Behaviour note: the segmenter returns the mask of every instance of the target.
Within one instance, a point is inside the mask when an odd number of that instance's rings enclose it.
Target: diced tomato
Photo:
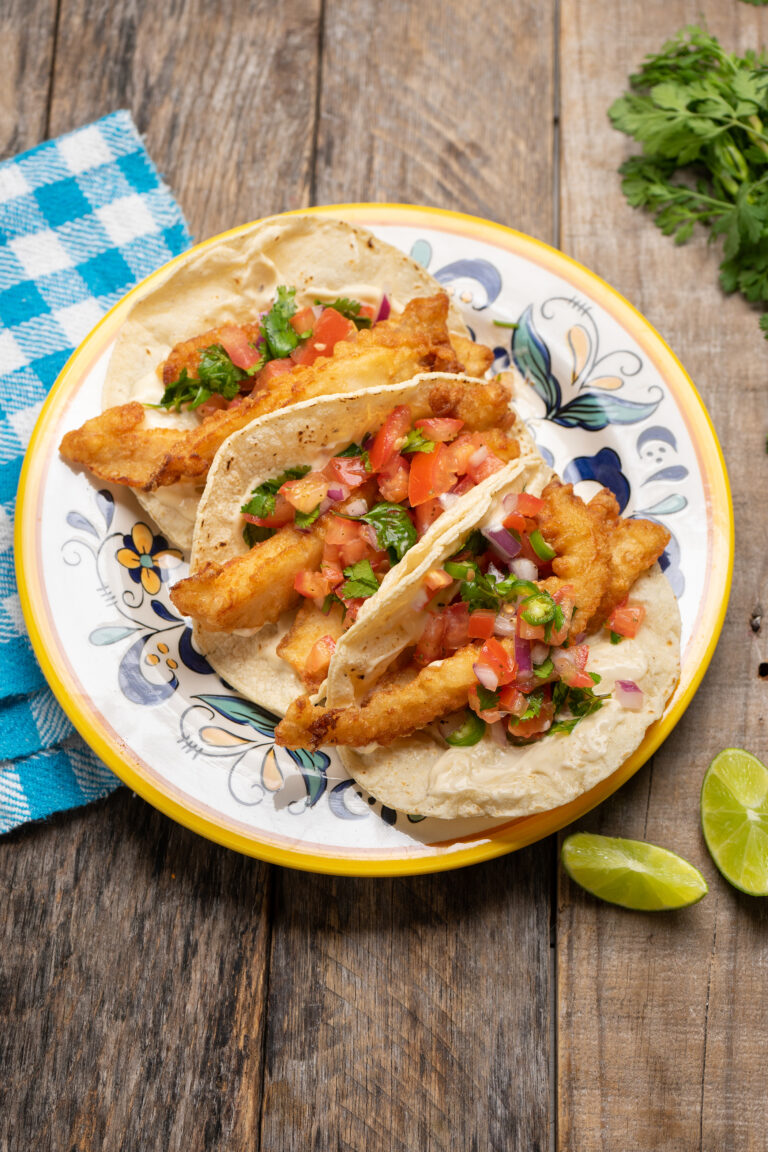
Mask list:
[[[476,686],[473,685],[470,689],[468,702],[471,709],[482,719],[489,723],[493,723],[500,719],[502,714],[500,709],[496,708],[483,710],[480,703]]]
[[[470,476],[466,475],[450,490],[453,495],[462,496],[475,487],[475,483]]]
[[[328,491],[328,481],[320,472],[311,472],[300,478],[287,481],[282,485],[279,491],[296,510],[306,514],[311,513],[326,496]]]
[[[463,601],[447,607],[443,613],[444,623],[444,632],[443,641],[446,649],[455,650],[466,645],[469,640],[468,629],[470,617],[468,607]]]
[[[511,684],[515,677],[515,662],[513,657],[509,655],[503,646],[493,635],[484,643],[479,656],[479,663],[488,667],[497,675],[499,685]]]
[[[341,546],[359,537],[359,526],[356,521],[348,520],[340,516],[330,515],[328,519],[328,525],[325,535],[325,546]]]
[[[504,462],[489,450],[487,454],[480,462],[474,463],[472,459],[468,464],[467,472],[474,482],[478,483],[499,471],[504,467]]]
[[[407,434],[411,425],[411,412],[407,406],[398,405],[388,416],[376,436],[369,453],[370,466],[373,472],[380,472],[397,452],[403,439]]]
[[[545,641],[545,629],[544,625],[538,626],[533,626],[523,619],[522,614],[518,612],[517,619],[517,633],[520,639]]]
[[[433,615],[428,618],[425,628],[419,640],[415,650],[413,659],[417,664],[426,665],[441,658],[443,653],[443,643],[444,621],[441,615]]]
[[[502,522],[504,527],[511,531],[516,531],[521,535],[527,531],[528,527],[528,522],[524,516],[517,512],[512,512]]]
[[[538,716],[526,721],[519,721],[513,725],[511,722],[508,729],[511,736],[518,739],[529,739],[534,736],[541,735],[551,727],[554,716],[554,707],[551,701],[544,701]]]
[[[499,698],[499,703],[500,709],[507,713],[517,716],[522,716],[527,709],[528,703],[526,696],[516,688],[512,683],[502,688]]]
[[[369,479],[369,474],[366,470],[362,457],[333,457],[324,470],[331,479],[336,479],[351,489],[358,487]]]
[[[409,478],[408,498],[412,508],[449,491],[455,481],[455,477],[449,452],[443,444],[439,444],[432,453],[415,453],[412,460]]]
[[[340,550],[341,560],[344,567],[355,564],[366,558],[370,558],[372,554],[372,550],[368,542],[364,538],[360,537],[356,539],[352,540],[345,544],[341,545]]]
[[[423,580],[426,587],[433,592],[448,586],[453,582],[453,578],[446,572],[442,569],[437,568],[428,571]]]
[[[282,495],[278,494],[275,501],[275,508],[272,514],[267,517],[261,518],[245,513],[243,518],[249,522],[259,526],[277,528],[289,523],[294,519],[294,509]]]
[[[198,413],[203,419],[211,413],[228,407],[229,403],[222,394],[214,394],[207,400],[202,403],[197,409]]]
[[[345,318],[333,308],[325,308],[318,319],[313,325],[314,330],[311,337],[290,355],[295,364],[311,365],[320,357],[331,357],[337,343],[354,335],[357,331],[353,322]]]
[[[359,598],[345,599],[337,590],[337,595],[344,605],[345,611],[344,619],[343,623],[345,628],[349,628],[356,620],[359,610],[366,602],[366,598]]]
[[[443,512],[443,507],[439,500],[436,498],[418,505],[415,510],[415,525],[419,537],[423,536]]]
[[[524,492],[517,495],[515,511],[525,516],[536,517],[540,513],[544,506],[544,501],[540,498]]]
[[[333,637],[329,635],[325,635],[317,640],[311,649],[306,659],[304,669],[306,674],[313,677],[320,675],[325,676],[328,670],[331,658],[335,650],[336,643]]]
[[[584,672],[588,658],[589,650],[587,645],[578,645],[567,649],[553,649],[551,655],[556,672],[565,684],[571,687],[593,687],[594,683],[589,675]]]
[[[458,419],[433,417],[414,421],[414,427],[421,430],[425,436],[432,441],[444,443],[455,439],[465,422]]]
[[[312,333],[315,327],[316,320],[313,308],[309,305],[296,312],[290,320],[290,323],[296,333],[300,336],[307,332]]]
[[[396,453],[381,468],[378,475],[378,487],[383,498],[390,502],[399,503],[406,499],[408,491],[408,480],[410,468],[406,457]]]
[[[472,638],[487,639],[493,636],[494,629],[496,618],[496,612],[489,610],[477,610],[469,615],[468,626],[468,636]]]
[[[548,640],[554,647],[563,643],[567,639],[574,609],[573,588],[569,585],[565,585],[557,590],[554,594],[553,599],[561,608],[563,612],[563,626],[556,630],[553,623],[550,629]]]
[[[360,310],[358,316],[369,319],[375,321],[377,314],[377,309],[370,305],[361,304]]]
[[[319,572],[311,572],[303,569],[296,576],[294,580],[294,589],[302,595],[308,598],[322,598],[330,593],[331,587],[327,578]]]
[[[479,446],[474,437],[468,434],[462,434],[448,447],[452,469],[457,476],[462,476],[466,474],[469,459],[474,455]]]
[[[321,573],[329,582],[331,588],[335,588],[344,581],[344,577],[342,569],[339,565],[327,562],[325,558],[321,564]]]
[[[219,341],[234,365],[246,371],[253,367],[260,360],[261,352],[249,342],[242,328],[235,325],[225,325],[219,331]]]
[[[644,605],[625,601],[615,607],[607,621],[608,628],[619,635],[629,638],[634,638],[645,616],[646,610]]]
[[[282,358],[269,361],[259,373],[255,379],[258,383],[259,388],[269,387],[275,378],[293,370],[294,364],[290,357]]]

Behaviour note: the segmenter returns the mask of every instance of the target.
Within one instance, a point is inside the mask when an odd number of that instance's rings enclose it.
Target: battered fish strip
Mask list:
[[[312,706],[307,696],[300,697],[292,703],[275,732],[276,743],[289,748],[317,748],[323,745],[363,746],[370,743],[388,744],[399,737],[409,735],[436,720],[467,705],[471,688],[478,683],[472,665],[478,660],[482,644],[471,644],[443,660],[427,665],[407,684],[397,683],[390,687],[377,687],[362,705],[339,709]],[[515,639],[505,639],[500,642],[507,653],[514,658]]]
[[[256,546],[244,556],[236,557],[222,565],[210,562],[194,575],[177,583],[170,591],[170,599],[182,614],[195,616],[211,631],[232,631],[236,629],[258,629],[268,622],[277,620],[283,612],[295,606],[302,598],[294,588],[294,576],[300,569],[317,567],[321,561],[327,522],[323,517],[308,530],[300,531],[289,525],[274,536]],[[202,603],[209,609],[202,618],[199,610]]]
[[[317,642],[328,635],[336,642],[344,632],[344,610],[340,604],[333,604],[327,614],[317,607],[313,601],[305,599],[298,611],[291,627],[277,646],[276,653],[291,666],[300,678],[306,690],[315,691],[326,677],[324,673],[311,674],[306,671],[308,657]]]
[[[255,388],[251,394],[229,408],[209,413],[196,428],[186,431],[143,427],[144,406],[135,402],[109,409],[63,437],[60,451],[65,460],[85,465],[101,479],[148,491],[186,479],[203,479],[220,445],[231,434],[263,414],[309,398],[405,381],[421,371],[462,372],[463,366],[454,353],[447,327],[448,297],[441,293],[412,300],[398,317],[357,333],[355,338],[338,342],[332,355],[275,378],[268,389]],[[210,333],[178,346],[169,356],[186,365],[202,348],[197,342],[210,338]]]
[[[615,606],[624,600],[638,577],[658,559],[669,541],[670,533],[661,525],[651,521],[621,518],[615,496],[605,487],[587,504],[574,494],[572,486],[553,479],[542,492],[543,508],[538,515],[538,525],[544,538],[558,554],[552,562],[553,575],[539,585],[552,594],[567,584],[573,588],[576,607],[570,627],[571,636],[594,630],[605,621]]]

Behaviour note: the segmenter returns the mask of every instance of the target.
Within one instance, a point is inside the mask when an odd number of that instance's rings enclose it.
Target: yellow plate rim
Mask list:
[[[711,511],[710,533],[717,541],[709,580],[697,621],[699,637],[697,661],[687,681],[681,684],[664,716],[649,729],[641,745],[623,765],[594,788],[559,808],[519,819],[491,831],[486,842],[433,855],[409,855],[402,852],[366,858],[321,853],[316,845],[308,852],[264,843],[262,832],[251,833],[213,821],[188,798],[182,801],[155,786],[126,756],[126,750],[92,718],[86,701],[70,687],[58,652],[50,654],[37,612],[43,577],[35,558],[36,499],[44,462],[35,450],[54,425],[61,406],[78,387],[97,334],[108,340],[135,299],[179,263],[221,241],[241,233],[257,221],[235,227],[185,251],[141,281],[105,315],[67,361],[44,404],[31,436],[18,487],[14,541],[16,574],[23,613],[36,656],[59,703],[90,747],[124,783],[169,817],[208,839],[241,853],[295,869],[347,876],[401,876],[448,870],[491,859],[526,846],[561,829],[603,801],[629,779],[657,749],[679,720],[702,680],[718,642],[726,612],[733,570],[734,526],[731,493],[723,455],[709,414],[692,380],[665,341],[640,312],[613,287],[577,261],[540,240],[493,221],[440,208],[396,203],[333,204],[286,213],[336,216],[355,223],[441,228],[506,248],[550,269],[584,290],[632,334],[657,367],[686,415]]]

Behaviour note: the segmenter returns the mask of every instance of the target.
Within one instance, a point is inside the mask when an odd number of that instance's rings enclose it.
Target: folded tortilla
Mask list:
[[[488,727],[481,741],[472,747],[450,747],[441,736],[437,724],[387,745],[362,748],[339,747],[337,751],[353,778],[384,805],[416,815],[439,817],[521,817],[563,806],[614,772],[640,744],[649,726],[661,716],[680,675],[680,616],[676,598],[657,563],[631,588],[631,600],[646,606],[646,616],[635,638],[613,645],[605,628],[585,638],[590,650],[588,669],[603,677],[595,693],[611,693],[617,680],[633,680],[644,693],[640,711],[625,710],[612,695],[598,711],[582,719],[570,734],[551,734],[527,746],[499,745]],[[472,529],[493,521],[493,510],[508,492],[519,491],[519,478],[499,473],[492,483],[477,488],[469,504],[452,520],[449,528],[431,541],[426,562],[394,573],[390,594],[357,620],[338,642],[329,670],[326,688],[326,706],[333,709],[359,704],[401,651],[418,641],[426,619],[418,606],[423,602],[421,578],[424,571],[441,566],[454,553]],[[554,474],[542,463],[534,472],[527,470],[526,491],[538,496]]]
[[[158,403],[164,391],[158,369],[176,344],[226,323],[243,324],[271,307],[280,285],[296,288],[296,308],[345,296],[377,307],[384,291],[396,316],[411,299],[441,292],[442,286],[419,264],[359,226],[336,219],[309,214],[269,217],[173,264],[134,304],[118,335],[107,370],[102,399],[104,409],[133,402]],[[138,500],[169,539],[189,549],[202,484],[184,481],[153,492],[135,491]],[[146,410],[144,426],[189,429],[199,425],[196,413]],[[468,331],[454,302],[450,302],[449,331],[466,336]]]
[[[435,382],[464,380],[477,385],[468,377],[426,372],[410,382],[306,401],[259,418],[227,439],[214,460],[198,510],[190,568],[193,575],[212,560],[220,564],[249,551],[242,535],[243,521],[240,509],[256,486],[298,464],[320,465],[351,442],[361,442],[369,432],[375,431],[398,404],[408,404],[418,419],[420,408],[427,412],[427,398]],[[225,681],[251,699],[276,712],[284,713],[293,699],[305,691],[299,676],[275,651],[295,617],[296,609],[283,614],[279,621],[247,634],[216,632],[194,625],[195,644]],[[521,422],[513,430],[521,448],[521,456],[481,483],[440,516],[424,536],[383,579],[379,591],[362,605],[357,619],[360,624],[376,613],[376,606],[386,602],[405,573],[413,573],[418,581],[432,564],[433,544],[445,535],[454,541],[466,516],[465,509],[476,501],[479,494],[507,480],[511,490],[519,491],[543,463]]]

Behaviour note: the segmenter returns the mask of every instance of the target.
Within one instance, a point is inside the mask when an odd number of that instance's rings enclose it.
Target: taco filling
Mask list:
[[[601,675],[589,669],[590,639],[606,628],[613,644],[639,634],[647,608],[628,597],[637,579],[656,562],[670,538],[666,529],[654,522],[621,518],[615,497],[604,488],[588,505],[555,478],[537,495],[509,492],[452,556],[426,573],[411,609],[425,620],[416,645],[401,652],[361,703],[341,708],[318,707],[304,696],[293,703],[276,732],[277,742],[291,748],[331,744],[358,747],[386,744],[450,717],[441,734],[449,745],[465,747],[480,742],[488,724],[499,742],[511,745],[527,744],[558,733],[570,734],[582,719],[600,710],[607,695],[600,692]],[[643,706],[643,693],[635,682],[618,680],[611,691],[622,707],[633,712]]]

